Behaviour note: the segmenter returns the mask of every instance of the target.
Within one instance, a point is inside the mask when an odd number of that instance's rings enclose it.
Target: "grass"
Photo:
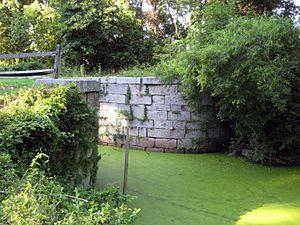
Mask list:
[[[137,199],[131,202],[131,206],[143,209],[135,223],[139,225],[220,225],[234,224],[239,225],[299,225],[300,217],[300,168],[274,168],[253,164],[245,160],[221,154],[206,154],[192,155],[157,153],[152,153],[132,150],[129,154],[129,194],[137,196]],[[99,165],[98,179],[96,185],[100,190],[108,184],[121,185],[122,180],[124,151],[117,148],[100,145],[99,150],[102,156]]]
[[[36,79],[26,78],[0,78],[0,99],[2,99],[5,94],[15,94],[22,88],[28,88],[34,86],[35,82]]]

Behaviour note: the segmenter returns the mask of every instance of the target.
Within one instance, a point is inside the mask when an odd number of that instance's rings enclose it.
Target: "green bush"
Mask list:
[[[217,100],[218,117],[222,120],[231,121],[235,134],[230,148],[233,153],[241,154],[256,162],[271,164],[295,164],[300,163],[300,132],[299,128],[300,120],[300,91],[300,72],[299,68],[300,49],[299,28],[294,27],[293,22],[289,19],[277,17],[265,17],[236,17],[209,34],[204,30],[194,37],[190,44],[190,49],[180,54],[177,64],[173,63],[173,73],[182,78],[185,95],[189,102],[201,109],[201,104],[197,104],[201,99],[201,92],[205,91],[211,93]],[[169,71],[167,66],[162,66],[162,71]],[[202,38],[207,34],[209,38]]]
[[[58,87],[51,89],[42,88],[22,90],[16,98],[7,101],[4,112],[0,113],[0,121],[5,125],[5,129],[0,129],[0,151],[6,151],[10,153],[14,161],[19,161],[27,166],[38,152],[42,151],[50,156],[50,163],[53,173],[63,176],[69,176],[73,178],[75,182],[79,181],[82,177],[78,173],[78,169],[83,169],[82,173],[90,172],[93,180],[96,177],[98,157],[98,152],[97,148],[98,140],[98,130],[97,119],[95,111],[91,108],[83,100],[75,84],[67,87]]]
[[[70,185],[63,185],[54,178],[49,175],[41,166],[47,167],[48,161],[43,159],[47,155],[43,154],[39,154],[35,157],[26,172],[21,178],[15,175],[16,166],[10,160],[8,154],[0,153],[0,190],[6,190],[5,194],[0,194],[0,222],[7,224],[79,224],[109,224],[113,225],[120,224],[133,224],[133,220],[139,210],[129,208],[124,204],[127,197],[120,195],[118,189],[114,188],[109,188],[102,192],[98,192],[92,189],[83,189],[77,188],[73,189]]]
[[[21,71],[32,70],[45,69],[45,65],[39,62],[35,61],[26,61],[14,65],[4,66],[0,66],[0,71]]]

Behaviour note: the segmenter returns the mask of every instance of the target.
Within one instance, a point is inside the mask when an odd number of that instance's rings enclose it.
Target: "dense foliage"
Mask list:
[[[34,0],[2,0],[0,4],[0,53],[12,53],[38,51],[51,51],[55,49],[56,44],[62,44],[64,48],[63,57],[66,67],[77,68],[84,64],[87,72],[96,71],[110,72],[134,66],[156,63],[161,53],[168,54],[163,47],[177,40],[183,40],[191,35],[212,18],[205,11],[207,5],[218,2],[222,10],[228,9],[227,5],[230,4],[234,6],[233,10],[240,15],[268,15],[277,14],[285,16],[293,16],[300,12],[291,0],[254,1],[226,0],[203,1],[191,0],[133,0],[129,1],[123,0],[115,0],[111,1],[105,0],[94,1],[86,0],[69,0],[65,1],[59,0],[44,1]],[[6,60],[1,63],[19,63],[21,60]],[[42,60],[49,65],[52,59],[47,58]],[[217,20],[222,23],[225,21]]]
[[[91,188],[80,188],[87,183],[82,182],[86,176],[91,176],[92,181],[95,179],[99,157],[97,147],[98,129],[95,111],[84,102],[75,84],[67,87],[29,89],[21,91],[18,96],[6,100],[5,108],[0,111],[0,222],[8,224],[131,224],[138,210],[133,210],[127,207],[125,203],[127,197],[121,195],[116,188],[109,188],[101,193]]]
[[[78,169],[82,167],[85,171],[91,172],[93,180],[96,176],[98,156],[97,150],[98,136],[97,118],[93,109],[89,108],[83,100],[76,86],[73,85],[68,87],[59,87],[52,89],[39,88],[37,89],[29,89],[21,91],[17,98],[14,98],[8,101],[4,111],[0,111],[0,119],[2,122],[0,132],[0,150],[9,152],[13,160],[26,165],[29,165],[33,157],[39,152],[43,152],[50,156],[50,164],[53,172],[62,176],[72,175],[74,181],[79,180]],[[91,158],[86,156],[91,154]]]
[[[73,0],[65,2],[63,13],[63,18],[65,26],[63,33],[64,34],[66,58],[73,65],[79,65],[84,64],[89,71],[94,68],[106,70],[116,70],[133,65],[151,61],[153,50],[154,41],[149,38],[145,38],[145,33],[142,26],[142,21],[135,16],[135,11],[124,1],[109,1],[105,0],[99,1],[84,1]]]
[[[42,153],[36,156],[26,171],[22,176],[18,176],[17,172],[20,172],[16,164],[10,158],[9,154],[0,151],[0,222],[7,224],[88,224],[109,224],[113,225],[120,224],[132,224],[135,216],[139,210],[137,209],[132,210],[125,205],[126,196],[121,196],[117,188],[108,188],[102,192],[91,189],[74,188],[69,184],[59,182],[56,177],[51,176],[48,171],[48,156]]]
[[[201,92],[205,91],[216,97],[218,110],[218,117],[222,120],[230,121],[235,132],[231,147],[231,151],[237,154],[241,154],[255,161],[270,164],[300,164],[300,154],[299,150],[300,144],[300,104],[299,100],[300,76],[299,64],[300,50],[299,28],[294,27],[292,20],[274,16],[270,17],[262,16],[239,16],[234,9],[234,5],[213,3],[206,9],[207,21],[189,42],[190,48],[179,54],[178,58],[172,60],[171,67],[175,75],[183,79],[185,94],[192,106],[201,99]],[[161,64],[161,71],[169,73],[169,63]],[[202,106],[198,104],[198,111]],[[230,9],[225,11],[226,6]]]

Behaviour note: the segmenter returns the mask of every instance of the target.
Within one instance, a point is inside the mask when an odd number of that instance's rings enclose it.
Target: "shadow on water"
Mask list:
[[[139,225],[202,225],[230,224],[243,225],[275,225],[279,224],[290,225],[300,224],[300,168],[272,168],[250,163],[244,160],[221,154],[206,154],[192,155],[157,153],[153,153],[131,150],[129,156],[129,194],[138,197],[128,205],[143,209],[135,223]],[[99,150],[102,155],[99,165],[98,177],[96,185],[100,190],[111,183],[122,186],[124,151],[116,148],[100,145]]]

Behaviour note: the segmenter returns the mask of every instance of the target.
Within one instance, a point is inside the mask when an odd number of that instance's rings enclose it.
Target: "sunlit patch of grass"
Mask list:
[[[26,78],[0,78],[0,99],[4,99],[2,98],[7,94],[15,94],[22,88],[29,88],[34,86],[35,82],[36,79]]]

